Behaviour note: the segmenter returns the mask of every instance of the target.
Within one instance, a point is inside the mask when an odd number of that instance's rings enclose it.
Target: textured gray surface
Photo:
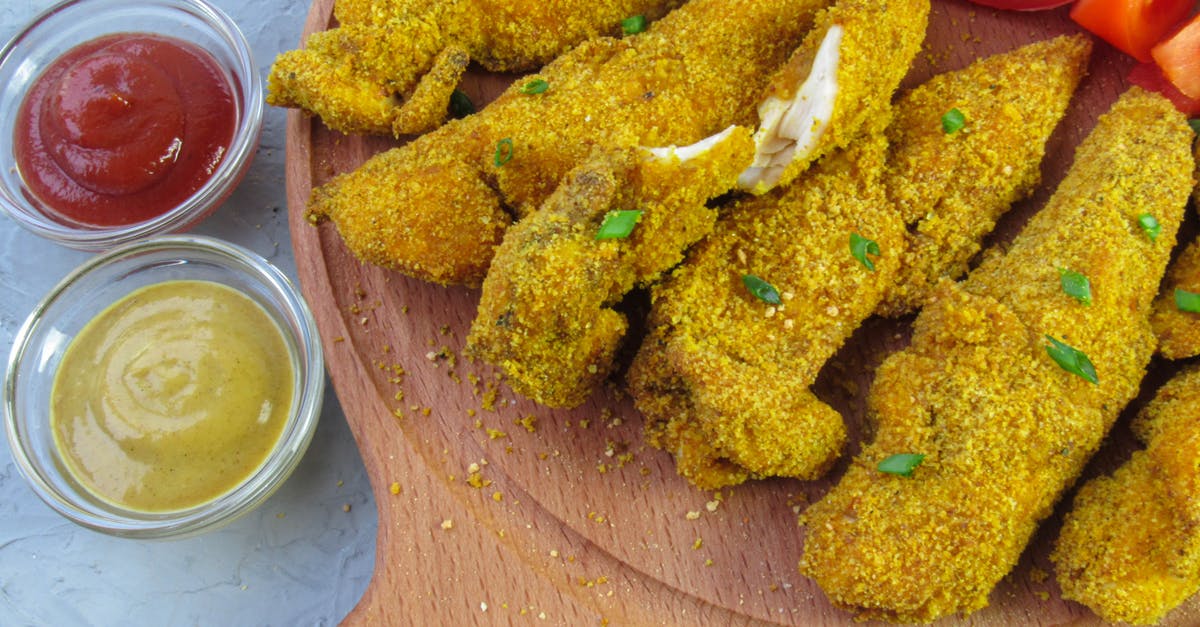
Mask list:
[[[7,446],[0,444],[0,625],[328,625],[338,623],[360,598],[373,568],[376,514],[365,472],[342,411],[330,386],[316,436],[300,467],[280,491],[253,513],[216,532],[182,541],[148,542],[114,539],[73,525],[41,502],[17,472]],[[284,185],[284,111],[268,107],[260,148],[251,169],[232,198],[194,231],[247,246],[269,259],[296,281],[295,264],[288,235]],[[63,248],[32,236],[5,217],[0,217],[0,349],[6,357],[18,327],[47,290],[91,255]],[[212,0],[238,23],[250,42],[263,77],[276,53],[296,46],[308,6],[305,0],[236,1]],[[0,0],[0,41],[7,41],[25,22],[52,4],[45,0]]]

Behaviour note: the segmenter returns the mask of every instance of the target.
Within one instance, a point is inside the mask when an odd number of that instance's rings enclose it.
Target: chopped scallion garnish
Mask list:
[[[1048,354],[1063,370],[1076,375],[1094,384],[1098,384],[1098,378],[1094,367],[1087,355],[1081,351],[1062,342],[1046,334],[1046,337],[1052,343],[1045,347]]]
[[[1192,313],[1200,313],[1200,294],[1188,291],[1177,287],[1174,292],[1174,297],[1177,308],[1181,311]]]
[[[941,121],[943,130],[946,134],[952,134],[957,132],[964,128],[966,123],[964,114],[956,108],[953,108],[942,115]]]
[[[449,106],[449,112],[452,118],[460,118],[465,117],[474,113],[475,109],[474,105],[469,96],[465,93],[455,88],[450,97]]]
[[[905,477],[911,477],[915,469],[924,461],[925,454],[904,453],[891,455],[877,464],[877,469],[881,472],[897,475]]]
[[[881,253],[878,243],[857,233],[851,233],[849,241],[849,245],[851,253],[862,265],[872,272],[875,271],[875,265],[868,255],[879,256]]]
[[[782,302],[778,291],[771,284],[759,277],[749,274],[744,274],[742,278],[743,283],[748,290],[756,297],[765,302],[772,305],[778,305]]]
[[[493,162],[496,167],[501,167],[513,158],[514,148],[513,141],[509,138],[505,138],[498,141],[494,153]]]
[[[1060,280],[1061,287],[1066,294],[1074,298],[1085,305],[1091,306],[1092,302],[1092,298],[1089,278],[1078,272],[1064,268],[1059,268]]]
[[[1195,133],[1200,134],[1200,118],[1189,119],[1189,125]]]
[[[640,33],[644,31],[646,27],[647,21],[644,15],[634,15],[621,20],[621,24],[622,30],[625,35],[631,35]]]
[[[1161,225],[1153,215],[1146,213],[1138,216],[1137,220],[1139,225],[1151,241],[1155,241],[1161,230]]]
[[[620,210],[608,212],[595,237],[596,240],[611,239],[623,239],[630,235],[643,213],[641,210]]]
[[[529,81],[520,87],[521,93],[531,95],[540,94],[548,90],[549,85],[548,82],[542,79],[538,78]]]

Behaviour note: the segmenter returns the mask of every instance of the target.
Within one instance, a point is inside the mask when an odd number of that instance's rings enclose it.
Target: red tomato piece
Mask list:
[[[1196,0],[1078,0],[1070,12],[1070,17],[1086,29],[1128,54],[1143,62],[1151,62],[1151,49],[1181,21],[1189,15]]]
[[[976,4],[999,9],[1023,11],[1031,11],[1047,9],[1063,6],[1070,3],[1075,0],[970,0]]]
[[[1191,98],[1179,91],[1166,77],[1156,63],[1142,63],[1133,68],[1128,77],[1129,82],[1151,91],[1157,92],[1166,97],[1182,112],[1190,117],[1200,115],[1200,99]]]
[[[1185,26],[1169,38],[1161,42],[1151,50],[1152,56],[1165,75],[1178,90],[1192,99],[1200,99],[1200,15],[1197,15]]]

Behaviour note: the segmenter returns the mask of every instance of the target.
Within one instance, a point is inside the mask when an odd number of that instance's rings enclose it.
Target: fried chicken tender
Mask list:
[[[904,96],[899,103],[912,109],[898,113],[887,128],[892,141],[881,184],[899,192],[874,210],[890,214],[888,234],[897,233],[896,220],[933,224],[982,222],[1007,208],[1006,199],[1036,179],[1042,144],[1063,112],[1089,51],[1085,38],[1060,38],[991,57],[963,70],[942,74]],[[797,256],[789,246],[773,243],[764,250],[779,249],[779,259],[795,265],[811,283],[798,286],[793,293],[805,307],[789,330],[761,329],[735,321],[737,332],[789,335],[780,366],[787,390],[781,393],[798,401],[790,405],[758,390],[766,375],[749,366],[715,380],[726,406],[758,407],[755,411],[780,413],[776,421],[796,420],[786,431],[789,456],[807,459],[805,479],[821,474],[841,451],[844,438],[841,416],[808,392],[821,367],[866,317],[914,271],[936,273],[977,241],[954,240],[939,227],[929,229],[936,237],[904,232],[879,247],[891,259],[875,274],[870,288],[826,292],[828,285],[839,285],[841,268],[828,265],[827,257],[846,257],[846,243],[835,239]],[[631,386],[636,402],[648,418],[648,440],[674,454],[679,472],[702,488],[713,489],[759,475],[734,460],[763,455],[761,451],[728,452],[720,443],[722,432],[742,424],[766,424],[766,418],[747,419],[749,408],[726,414],[692,396],[705,396],[713,365],[677,366],[671,360],[694,360],[672,344],[678,327],[683,338],[726,332],[706,319],[688,329],[680,322],[660,323],[634,364]],[[944,109],[932,103],[939,101],[970,110],[984,142],[966,136],[947,138],[939,122]],[[664,292],[655,303],[670,313],[708,309],[712,294],[679,289]],[[781,215],[791,220],[794,200],[812,192],[801,179],[783,198],[771,197]],[[987,142],[1026,133],[1038,146],[991,145]],[[1033,83],[1016,78],[1019,69],[1029,65],[1039,70],[1046,80]],[[981,238],[984,226],[961,225],[970,237]],[[930,157],[921,176],[913,159]],[[981,195],[981,178],[991,196],[968,199],[972,194]],[[762,427],[755,427],[756,438],[763,440]],[[807,203],[824,202],[819,193]],[[748,378],[730,386],[736,375]],[[1015,127],[1001,131],[994,127],[1011,124]],[[757,343],[741,336],[735,342]],[[797,238],[795,246],[811,244]],[[730,220],[741,220],[736,210]],[[707,277],[696,280],[703,287]],[[939,148],[945,155],[932,156]]]
[[[1165,357],[1172,360],[1188,358],[1200,354],[1200,314],[1181,310],[1177,306],[1175,293],[1177,289],[1200,294],[1200,240],[1193,240],[1184,249],[1170,267],[1161,292],[1154,305],[1152,324],[1159,341],[1159,351]]]
[[[755,137],[759,149],[754,162],[739,179],[739,187],[760,194],[791,181],[819,158],[843,147],[863,134],[864,127],[890,115],[891,99],[923,42],[930,8],[929,0],[841,0],[818,16],[816,24],[786,64],[775,73],[758,108],[761,123]]]
[[[754,153],[749,129],[732,127],[696,145],[675,149],[603,151],[571,171],[541,209],[509,228],[484,282],[481,300],[468,340],[469,351],[502,368],[513,390],[547,406],[575,407],[613,370],[615,353],[628,326],[625,317],[612,307],[636,285],[649,283],[681,260],[685,249],[712,230],[717,211],[706,206],[706,200],[730,190]],[[596,239],[609,213],[622,210],[642,211],[630,236],[622,238]]]
[[[543,65],[586,39],[620,33],[620,20],[637,14],[655,20],[679,4],[681,0],[520,0],[393,0],[375,3],[339,0],[334,8],[339,27],[311,35],[303,49],[284,52],[276,58],[268,77],[268,102],[273,105],[298,108],[321,117],[328,127],[345,133],[412,134],[430,131],[445,121],[449,99],[471,58],[492,72],[528,71]]]
[[[1073,92],[1085,72],[1092,44],[1085,35],[1058,37],[978,60],[964,70],[942,73],[901,97],[896,106],[896,118],[887,131],[892,147],[885,178],[888,194],[908,227],[901,266],[894,285],[877,312],[889,316],[902,315],[918,308],[931,295],[940,278],[956,279],[966,273],[969,260],[979,251],[982,241],[1012,204],[1032,192],[1040,181],[1040,166],[1048,139],[1065,112]],[[941,117],[955,108],[966,118],[966,127],[952,134],[942,128]]]
[[[1135,396],[1155,344],[1149,323],[1150,306],[1167,262],[1191,185],[1190,128],[1166,99],[1135,88],[1125,93],[1078,148],[1072,168],[1045,207],[1033,217],[1005,254],[991,257],[959,284],[944,282],[916,320],[911,346],[884,361],[867,400],[876,433],[834,488],[803,515],[808,534],[799,570],[818,583],[835,605],[858,612],[861,617],[924,623],[952,613],[968,613],[986,606],[990,591],[1013,567],[1036,528],[1100,444],[1122,407]],[[1050,337],[1082,352],[1094,366],[1097,384],[1071,372],[1051,358]],[[1087,306],[1063,292],[1059,268],[1085,273],[1092,285],[1092,304]],[[925,455],[910,477],[884,473],[877,466],[894,454]],[[1162,232],[1153,240],[1139,227],[1138,216],[1148,212],[1157,217]],[[1079,353],[1067,349],[1064,361],[1080,363]]]
[[[1181,359],[1200,355],[1200,314],[1180,310],[1177,306],[1175,292],[1179,289],[1194,293],[1200,293],[1200,238],[1189,243],[1170,267],[1161,292],[1154,305],[1154,311],[1151,321],[1159,342],[1159,353],[1169,359]],[[1195,143],[1195,153],[1198,164],[1196,178],[1200,180],[1200,142]],[[1200,212],[1200,184],[1193,193],[1193,199],[1196,209]]]
[[[737,202],[718,222],[713,234],[692,249],[685,263],[653,291],[650,331],[628,373],[629,391],[647,420],[646,431],[650,444],[674,453],[678,472],[702,489],[712,489],[762,475],[813,478],[822,475],[842,451],[846,435],[842,417],[808,390],[824,363],[874,309],[897,269],[904,230],[896,212],[886,203],[879,181],[887,146],[880,131],[821,161],[810,173],[787,188]],[[748,274],[768,282],[780,296],[777,305],[757,298],[743,281]],[[879,252],[865,257],[871,268],[850,253],[853,233],[876,242]]]
[[[544,94],[524,94],[517,83],[479,113],[454,121],[399,148],[375,156],[355,171],[339,176],[314,192],[309,205],[310,220],[332,219],[348,247],[363,260],[430,281],[479,285],[513,213],[521,217],[542,204],[570,169],[585,159],[596,146],[607,149],[692,144],[733,124],[752,125],[757,98],[768,77],[798,45],[825,0],[693,0],[652,25],[646,33],[620,40],[604,38],[590,40],[552,62],[536,76],[549,84]]]
[[[1197,466],[1200,449],[1200,367],[1192,366],[1166,383],[1133,422],[1133,431],[1147,447],[1137,452],[1111,475],[1093,479],[1081,488],[1065,521],[1052,556],[1064,597],[1084,603],[1107,621],[1152,625],[1200,589],[1200,470]]]

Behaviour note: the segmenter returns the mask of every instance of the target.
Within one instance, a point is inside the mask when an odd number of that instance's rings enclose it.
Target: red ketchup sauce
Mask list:
[[[79,45],[55,60],[34,82],[18,111],[14,140],[17,167],[28,188],[58,219],[101,227],[126,225],[154,218],[181,203],[211,177],[230,146],[237,118],[232,87],[211,55],[190,43],[162,36],[130,33],[110,35]]]

